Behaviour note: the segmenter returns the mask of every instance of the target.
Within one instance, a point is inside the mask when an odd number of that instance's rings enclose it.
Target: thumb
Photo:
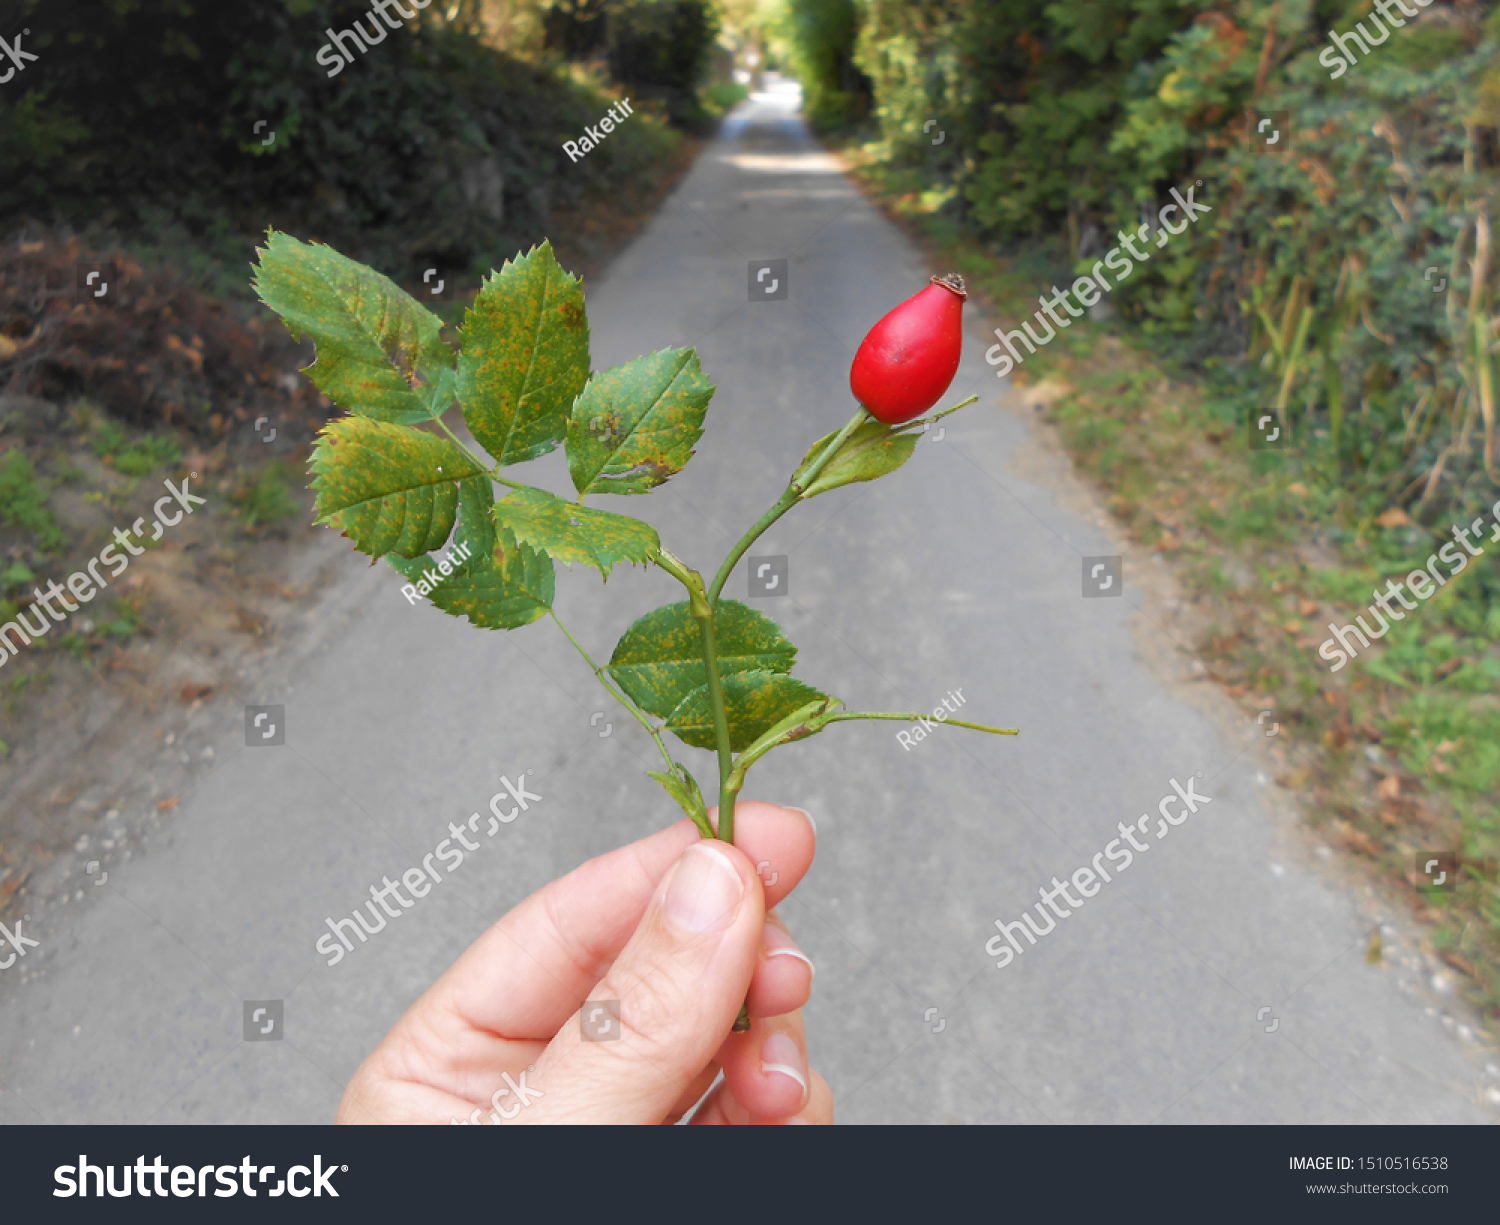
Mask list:
[[[764,919],[764,899],[760,881],[746,855],[728,844],[707,839],[690,845],[657,887],[636,931],[582,1008],[562,1028],[537,1063],[535,1080],[546,1094],[519,1122],[659,1123],[717,1054],[745,999],[757,960]],[[599,1010],[602,1001],[618,1001],[618,1023]],[[580,1016],[590,1017],[595,1023],[585,1029]]]

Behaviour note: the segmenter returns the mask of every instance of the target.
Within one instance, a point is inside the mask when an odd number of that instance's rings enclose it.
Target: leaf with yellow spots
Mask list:
[[[458,394],[464,418],[475,439],[503,465],[519,463],[551,452],[566,437],[570,410],[587,382],[589,371],[589,332],[581,281],[559,267],[549,243],[545,242],[489,275],[465,316],[457,372]]]

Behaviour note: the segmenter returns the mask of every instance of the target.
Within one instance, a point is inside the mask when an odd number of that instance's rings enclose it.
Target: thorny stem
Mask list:
[[[595,663],[585,649],[556,615],[555,610],[549,609],[549,614],[588,665],[602,685],[645,729],[652,737],[666,762],[669,773],[677,774],[677,767],[661,737],[659,729],[652,724],[643,711],[622,691],[616,689],[606,678],[604,669]]]
[[[804,492],[822,472],[851,434],[862,424],[874,418],[862,407],[829,443],[807,471],[792,480],[776,503],[755,522],[725,559],[708,591],[709,602],[716,606],[720,594],[735,566],[751,545],[802,498]],[[897,434],[915,430],[932,423],[977,401],[979,397],[974,395],[936,414],[906,423],[896,429]]]
[[[732,843],[734,830],[734,805],[739,785],[730,786],[733,764],[723,687],[718,664],[714,608],[706,594],[701,574],[687,566],[663,547],[659,547],[652,560],[683,583],[688,592],[691,612],[700,627],[708,693],[713,715],[720,779],[718,839]]]
[[[917,430],[960,410],[968,405],[978,401],[979,395],[972,395],[966,399],[929,417],[918,418],[897,427],[898,432]]]
[[[733,764],[723,687],[718,665],[714,609],[704,594],[701,577],[694,572],[697,585],[691,598],[693,616],[700,622],[708,692],[713,713],[720,778],[718,836],[721,840],[732,843],[734,834],[735,802],[739,787],[730,785]]]
[[[754,523],[724,560],[708,592],[709,603],[716,606],[718,598],[734,567],[752,544],[775,522],[800,500],[803,492],[822,471],[854,430],[871,418],[862,405],[857,412],[829,443],[807,471],[792,481],[774,505]]]

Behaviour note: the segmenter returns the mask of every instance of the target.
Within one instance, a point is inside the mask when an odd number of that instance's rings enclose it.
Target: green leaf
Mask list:
[[[286,234],[272,230],[253,274],[253,285],[261,300],[282,317],[294,338],[309,337],[317,347],[316,361],[303,371],[326,396],[347,411],[384,422],[410,424],[440,415],[452,402],[455,393],[454,354],[440,338],[442,322],[383,275],[320,244],[306,244]]]
[[[701,792],[693,776],[678,764],[681,776],[665,772],[647,771],[648,776],[659,782],[668,793],[694,822],[704,837],[713,838],[716,834],[708,817],[707,810]]]
[[[552,561],[544,554],[519,543],[509,532],[497,530],[492,517],[493,495],[490,480],[483,476],[464,480],[460,488],[460,518],[448,559],[452,573],[443,577],[439,563],[430,557],[408,560],[392,556],[386,560],[438,608],[453,615],[463,616],[480,628],[511,629],[531,623],[545,614],[553,604],[555,576]]]
[[[467,453],[450,441],[422,431],[360,417],[344,417],[325,425],[315,445],[311,466],[318,521],[337,528],[353,540],[356,549],[375,558],[393,552],[412,559],[445,543],[453,526],[458,499],[458,482],[484,472]]]
[[[899,433],[890,426],[876,421],[868,421],[856,428],[802,495],[805,499],[851,483],[873,480],[898,469],[909,459],[915,447],[919,435]],[[833,440],[836,431],[825,436],[813,445],[793,476],[795,482]]]
[[[575,504],[535,488],[516,488],[495,505],[496,523],[513,533],[518,540],[567,564],[581,562],[599,570],[606,580],[612,566],[623,561],[645,564],[660,544],[656,530],[640,520]]]
[[[669,349],[649,354],[594,376],[573,406],[567,432],[567,454],[573,482],[580,493],[643,494],[685,467],[703,430],[703,421],[715,388],[701,371],[695,350]]]
[[[693,618],[687,601],[660,607],[637,620],[619,640],[607,669],[639,707],[666,719],[690,693],[706,685],[707,674],[702,655],[702,637],[699,623]],[[732,600],[720,599],[715,617],[716,645],[721,677],[749,671],[790,672],[797,648],[785,638],[776,623],[757,610]]]
[[[799,709],[824,697],[819,691],[788,675],[764,671],[751,671],[724,677],[723,684],[731,750],[742,751],[778,722]],[[668,719],[668,726],[688,745],[711,749],[716,747],[714,723],[708,688],[706,684],[685,697]]]
[[[589,332],[580,280],[559,267],[547,241],[489,275],[465,316],[456,383],[465,421],[476,440],[504,465],[527,461],[552,451],[566,436],[570,409],[585,385],[589,372]]]

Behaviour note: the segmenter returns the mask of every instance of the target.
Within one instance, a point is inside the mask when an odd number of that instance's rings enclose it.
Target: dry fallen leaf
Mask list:
[[[1442,950],[1438,954],[1444,962],[1477,980],[1478,976],[1474,964],[1459,954],[1450,950]]]
[[[1383,848],[1372,837],[1346,821],[1337,821],[1335,826],[1346,846],[1358,852],[1373,856],[1378,856]]]
[[[1400,778],[1395,775],[1390,775],[1382,780],[1377,787],[1377,795],[1383,800],[1393,800],[1399,798],[1400,792]]]

